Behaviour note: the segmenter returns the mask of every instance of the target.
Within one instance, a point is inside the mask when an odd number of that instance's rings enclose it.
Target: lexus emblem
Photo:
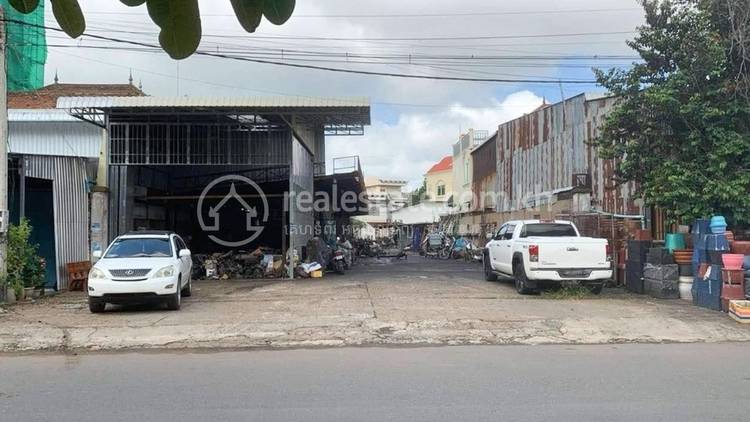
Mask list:
[[[125,273],[127,276],[131,276],[134,275],[134,271],[132,270],[126,270]]]

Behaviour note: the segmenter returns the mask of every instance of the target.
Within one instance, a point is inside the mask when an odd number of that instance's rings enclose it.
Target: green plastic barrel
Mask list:
[[[685,249],[686,246],[684,236],[682,233],[667,233],[665,239],[665,248],[669,250],[670,253],[672,253],[676,250]]]

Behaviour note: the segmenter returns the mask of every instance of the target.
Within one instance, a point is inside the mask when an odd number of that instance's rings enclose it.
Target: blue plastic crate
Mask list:
[[[709,277],[712,281],[713,280],[721,282],[722,277],[721,273],[722,267],[722,265],[711,265],[711,268]]]
[[[692,258],[691,262],[699,264],[700,263],[708,262],[709,257],[708,256],[708,251],[704,249],[694,249],[693,252]]]
[[[698,279],[694,281],[693,287],[696,294],[703,295],[713,296],[718,298],[721,296],[721,292],[722,284],[721,280],[715,280],[711,279],[707,280],[703,279]]]
[[[697,233],[695,233],[691,236],[693,236],[693,244],[694,250],[703,249],[707,248],[706,247],[706,243],[705,234]]]
[[[703,292],[699,287],[697,295],[693,296],[695,297],[694,301],[696,305],[705,308],[713,310],[720,311],[721,309],[721,300],[720,296],[716,296],[712,294],[708,294],[705,292]]]

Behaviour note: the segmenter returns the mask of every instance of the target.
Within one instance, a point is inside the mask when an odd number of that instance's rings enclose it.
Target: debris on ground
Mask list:
[[[280,251],[269,248],[259,247],[252,251],[240,250],[209,254],[193,254],[193,279],[211,279],[215,280],[281,278],[286,275],[283,257]]]

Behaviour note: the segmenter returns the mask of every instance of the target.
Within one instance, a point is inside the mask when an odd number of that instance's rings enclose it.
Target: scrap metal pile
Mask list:
[[[193,254],[193,279],[212,279],[216,280],[241,279],[282,278],[286,275],[286,267],[280,251],[261,247],[251,251],[230,251],[225,253],[203,254]]]

